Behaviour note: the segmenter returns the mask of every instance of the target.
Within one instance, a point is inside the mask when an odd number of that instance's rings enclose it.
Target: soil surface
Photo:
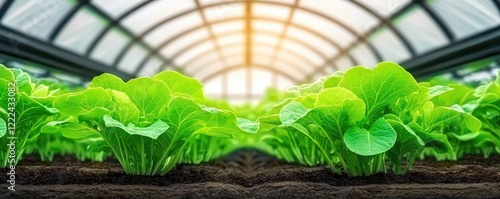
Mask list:
[[[23,159],[16,169],[16,192],[8,191],[6,183],[0,183],[0,198],[132,198],[239,198],[500,198],[500,155],[486,159],[475,157],[468,157],[457,162],[418,161],[408,175],[400,176],[389,173],[363,177],[350,178],[332,173],[327,167],[307,167],[285,164],[256,151],[241,151],[214,162],[201,165],[180,165],[164,176],[133,176],[125,174],[118,163],[112,159],[102,163],[80,162],[71,157],[56,157],[52,163],[41,163],[36,156],[29,156]],[[6,182],[8,175],[1,175],[0,180]],[[1,169],[1,173],[7,173],[7,169]]]

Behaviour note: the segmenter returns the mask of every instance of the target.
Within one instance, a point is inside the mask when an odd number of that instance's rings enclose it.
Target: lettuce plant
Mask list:
[[[228,154],[236,149],[237,145],[237,141],[229,137],[217,137],[204,135],[196,135],[186,144],[185,149],[180,160],[181,163],[194,164],[199,164],[204,162],[208,162],[224,155]]]
[[[45,121],[51,121],[37,130],[40,132],[38,136],[35,136],[26,143],[24,153],[31,154],[38,154],[42,161],[52,161],[54,156],[57,154],[62,155],[76,155],[77,158],[81,160],[103,161],[105,157],[110,155],[102,151],[96,152],[91,152],[87,150],[87,145],[96,138],[80,139],[76,139],[64,137],[58,130],[50,127],[54,124],[57,124],[57,120],[63,120],[70,119],[59,113],[57,113],[48,117]],[[51,106],[56,97],[62,94],[70,92],[70,89],[68,85],[46,79],[38,79],[34,78],[32,81],[33,89],[31,95],[32,98],[47,106]]]
[[[476,117],[480,119],[482,123],[482,128],[473,139],[474,147],[469,147],[474,149],[470,153],[481,153],[487,158],[493,151],[500,155],[500,71],[495,80],[483,86],[477,88],[475,92],[477,99],[465,105],[464,108],[471,112]],[[460,135],[453,135],[458,139],[462,138],[461,140],[467,139]]]
[[[419,91],[398,101],[391,106],[392,114],[385,116],[395,128],[400,129],[401,134],[397,134],[401,137],[394,148],[387,152],[387,156],[390,158],[392,170],[398,173],[406,173],[413,162],[424,150],[431,150],[440,155],[447,156],[454,156],[455,152],[450,143],[448,133],[453,132],[457,133],[461,132],[465,134],[477,132],[481,125],[480,120],[465,112],[459,105],[447,106],[437,106],[430,100],[449,91],[449,87],[437,86],[430,87],[426,82],[419,84]],[[397,157],[406,159],[406,165],[402,165]],[[416,137],[417,139],[410,140],[405,137]]]
[[[18,69],[8,69],[4,66],[0,64],[0,90],[3,90],[0,94],[0,143],[3,147],[0,147],[0,167],[5,167],[9,165],[16,165],[21,158],[28,143],[34,141],[38,136],[42,127],[51,120],[51,116],[57,113],[55,109],[51,107],[50,100],[45,96],[38,96],[39,90],[35,89],[35,85],[31,81],[31,77],[24,72]],[[9,91],[14,88],[13,97],[9,96]],[[9,154],[10,150],[15,151],[15,155]],[[16,106],[6,106],[12,103]],[[13,139],[10,137],[16,137]]]
[[[432,156],[439,160],[456,160],[467,154],[480,154],[487,158],[493,152],[500,153],[500,124],[500,79],[497,75],[497,79],[481,86],[475,89],[466,85],[455,82],[448,81],[446,87],[450,89],[441,95],[431,99],[436,104],[446,106],[454,106],[470,114],[479,119],[482,124],[480,130],[473,132],[462,131],[452,128],[444,130],[450,141],[450,142],[456,153],[454,155],[446,154],[445,155],[437,154],[431,150],[425,150],[422,156]],[[430,82],[438,82],[435,79]]]
[[[411,75],[398,65],[390,62],[381,62],[373,70],[360,66],[354,67],[343,73],[336,73],[324,82],[324,88],[317,94],[311,96],[309,100],[293,100],[281,109],[280,114],[282,125],[301,133],[313,141],[333,171],[338,173],[345,172],[351,176],[370,175],[379,172],[386,172],[386,160],[390,163],[392,170],[397,174],[403,174],[407,172],[416,158],[425,147],[433,147],[444,153],[453,153],[444,133],[439,132],[440,128],[452,122],[452,119],[462,117],[473,118],[470,126],[463,127],[476,132],[478,124],[474,117],[452,107],[434,107],[428,96],[430,92],[426,87],[420,87]]]
[[[326,164],[325,160],[321,154],[321,151],[317,150],[314,143],[304,135],[297,132],[293,129],[287,129],[282,126],[280,121],[279,114],[271,114],[271,115],[259,117],[258,120],[260,127],[256,135],[251,137],[256,137],[256,140],[252,146],[273,156],[279,159],[290,163],[294,163],[309,166],[314,166]]]
[[[54,105],[63,114],[77,118],[77,122],[63,122],[59,125],[65,132],[66,136],[77,137],[99,136],[102,140],[96,141],[90,145],[91,150],[111,150],[127,173],[139,175],[164,175],[169,171],[180,161],[185,145],[198,135],[203,135],[224,137],[229,136],[237,130],[236,117],[229,112],[203,106],[197,102],[204,101],[201,82],[172,71],[165,71],[151,78],[147,77],[139,78],[124,82],[116,76],[109,74],[104,74],[93,79],[88,89],[80,92],[65,94],[60,96],[54,101]]]
[[[88,146],[92,143],[101,139],[93,137],[81,138],[69,138],[64,136],[59,132],[42,132],[34,142],[30,142],[26,147],[25,153],[30,154],[35,154],[39,156],[41,160],[49,162],[53,161],[54,155],[70,155],[75,156],[78,160],[83,161],[102,162],[111,155],[109,152],[103,151],[92,151],[88,150]]]
[[[254,123],[247,119],[241,118],[237,118],[238,130],[233,131],[232,137],[218,137],[210,136],[202,134],[196,135],[186,144],[185,149],[182,156],[181,162],[184,163],[195,164],[199,164],[203,162],[208,162],[215,159],[228,154],[234,151],[239,148],[248,147],[251,141],[244,138],[252,138],[258,129],[258,124]]]
[[[379,172],[386,172],[384,152],[392,148],[397,138],[397,134],[388,121],[383,118],[384,110],[393,102],[415,91],[418,87],[412,76],[397,65],[389,63],[381,63],[373,70],[362,67],[354,67],[343,74],[338,84],[325,89],[318,93],[313,105],[292,102],[284,107],[279,114],[283,125],[296,129],[314,141],[322,152],[333,171],[339,172],[344,171],[350,176],[368,175]],[[341,164],[332,164],[337,159]]]

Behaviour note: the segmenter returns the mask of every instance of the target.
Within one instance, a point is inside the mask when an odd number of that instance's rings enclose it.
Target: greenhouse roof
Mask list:
[[[486,31],[498,30],[500,22],[500,4],[498,0],[459,1],[439,0],[380,0],[376,1],[364,0],[349,1],[341,0],[267,0],[241,1],[219,0],[160,0],[154,1],[132,0],[49,0],[0,0],[1,34],[8,38],[12,46],[25,45],[45,50],[48,54],[70,60],[85,70],[114,73],[125,78],[153,75],[160,71],[168,69],[181,71],[187,75],[200,79],[205,85],[206,92],[211,96],[238,99],[259,98],[266,86],[284,88],[299,83],[310,82],[324,75],[356,65],[374,66],[378,62],[384,60],[406,63]]]

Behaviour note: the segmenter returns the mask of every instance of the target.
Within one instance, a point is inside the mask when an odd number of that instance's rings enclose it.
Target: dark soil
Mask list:
[[[306,167],[281,163],[263,154],[253,151],[244,151],[212,163],[199,166],[191,165],[180,165],[165,176],[132,176],[123,173],[120,166],[116,161],[110,160],[104,163],[79,162],[72,157],[56,157],[53,163],[43,163],[33,156],[29,156],[22,161],[16,170],[16,192],[7,191],[6,183],[1,184],[0,198],[137,198],[295,198],[483,198],[500,198],[500,155],[485,160],[478,157],[469,157],[457,162],[418,161],[411,172],[403,176],[397,176],[391,173],[351,178],[334,174],[326,167]],[[6,175],[1,175],[0,180],[6,181]],[[6,173],[7,169],[1,169],[1,173]]]

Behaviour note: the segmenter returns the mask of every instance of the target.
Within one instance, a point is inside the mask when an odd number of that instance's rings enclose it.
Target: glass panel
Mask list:
[[[257,31],[262,30],[266,32],[273,32],[279,35],[282,33],[284,26],[284,24],[282,23],[275,22],[271,21],[255,20],[253,20],[252,24],[252,28],[254,32],[259,32]]]
[[[218,76],[213,78],[208,81],[204,82],[202,82],[203,84],[204,93],[206,93],[206,96],[211,98],[214,97],[222,97],[222,75],[220,75]]]
[[[283,48],[286,48],[296,52],[302,54],[310,60],[311,60],[313,64],[317,65],[321,65],[325,62],[324,61],[322,57],[311,50],[308,49],[300,45],[295,43],[288,40],[285,40],[283,43]]]
[[[254,42],[253,45],[252,52],[265,54],[272,55],[274,52],[275,54],[276,46],[268,45],[269,44],[258,43]]]
[[[338,70],[345,71],[351,67],[355,66],[355,65],[351,60],[350,58],[346,56],[343,56],[341,57],[335,61],[335,65],[340,69]]]
[[[229,67],[241,65],[244,63],[244,57],[240,54],[233,54],[233,56],[227,57],[225,57],[225,61],[227,66]]]
[[[192,59],[197,58],[197,57],[202,55],[202,53],[209,51],[214,51],[215,49],[213,43],[214,42],[205,42],[191,49],[174,60],[173,61],[179,66],[183,66],[189,61]]]
[[[359,65],[363,65],[363,66],[371,68],[375,66],[378,62],[376,58],[367,46],[366,44],[359,44],[350,51],[350,52]]]
[[[415,48],[416,52],[420,54],[429,51],[438,47],[446,45],[449,42],[443,33],[429,16],[420,8],[413,7],[415,8],[411,9],[394,21],[396,27],[409,41]]]
[[[203,64],[205,64],[212,61],[219,59],[219,57],[218,52],[214,51],[211,52],[202,57],[199,57],[195,60],[190,61],[190,62],[193,66],[197,66]]]
[[[244,3],[227,3],[222,5],[203,9],[203,11],[208,22],[216,21],[233,18],[242,17],[243,17],[244,11]]]
[[[285,62],[281,59],[277,59],[275,63],[272,67],[273,67],[282,72],[288,74],[293,77],[303,77],[305,74],[301,71],[300,71],[293,66],[290,66],[290,64],[286,62]],[[295,63],[290,63],[293,64]]]
[[[67,23],[58,36],[54,41],[55,45],[59,46],[80,54],[83,54],[94,40],[107,24],[108,22],[88,8],[84,7],[78,11],[68,23]]]
[[[163,63],[161,59],[157,57],[152,57],[146,62],[144,66],[139,72],[137,75],[139,77],[145,76],[149,76],[151,77],[155,75],[157,71],[162,65],[162,63]]]
[[[130,40],[126,35],[115,28],[113,28],[99,42],[96,47],[91,54],[91,58],[104,63],[108,65],[112,65],[114,60]]]
[[[271,45],[277,45],[279,41],[279,39],[278,35],[274,36],[263,34],[256,33],[252,35],[252,38],[253,42],[258,43],[263,43]]]
[[[291,80],[285,77],[278,75],[277,80],[277,86],[279,90],[286,90],[290,87],[295,85],[295,83]]]
[[[268,4],[256,3],[252,3],[252,15],[255,17],[268,17],[285,21],[288,17],[290,13],[290,8],[288,7],[276,5]]]
[[[176,68],[172,65],[167,65],[167,67],[166,65],[162,71],[167,70],[177,70],[177,68]]]
[[[332,45],[327,41],[323,39],[301,29],[300,29],[293,27],[289,27],[288,32],[287,30],[287,35],[292,37],[299,38],[304,41],[318,49],[321,53],[322,52],[324,56],[330,57],[334,56],[338,51],[335,46]]]
[[[147,51],[143,46],[136,44],[134,44],[127,52],[119,63],[118,65],[118,69],[125,72],[129,74],[133,74],[140,63],[145,57],[147,53]]]
[[[190,74],[195,73],[199,70],[203,68],[207,65],[210,65],[211,63],[218,62],[219,57],[217,53],[215,52],[211,52],[205,56],[199,57],[195,60],[191,60],[184,68],[185,71]]]
[[[243,45],[232,45],[235,43],[224,46],[221,46],[221,51],[223,56],[230,56],[239,53],[244,54],[244,49]]]
[[[62,0],[53,0],[49,1],[37,0],[19,0],[13,2],[3,18],[2,19],[2,24],[8,27],[33,37],[44,40],[47,40],[53,30],[67,14],[73,5],[72,1]]]
[[[20,60],[4,60],[5,57],[1,56],[0,57],[0,64],[1,64],[14,68],[22,69],[24,71],[30,74],[30,75],[39,76],[43,76],[47,74],[47,72],[51,72],[53,70],[47,70],[44,66],[40,66],[29,62],[27,62]]]
[[[355,32],[359,33],[363,33],[365,32],[379,23],[379,21],[364,10],[359,7],[348,1],[342,1],[320,0],[314,1],[300,1],[300,6],[311,9],[315,11],[331,17],[343,23],[347,26],[352,28]]]
[[[346,47],[350,44],[354,42],[355,38],[353,34],[350,33],[343,28],[337,24],[331,22],[324,18],[300,10],[296,10],[293,18],[293,22],[299,25],[306,27],[319,33],[325,36],[331,40],[336,42],[342,47]]]
[[[92,3],[93,4],[105,12],[113,18],[117,18],[122,15],[126,12],[139,4],[144,2],[144,0],[93,0]]]
[[[272,78],[272,73],[268,71],[261,69],[253,68],[251,69],[252,83],[252,87],[250,92],[255,95],[264,95],[266,89],[272,86],[272,82],[273,76]]]
[[[59,80],[76,84],[81,84],[82,82],[82,80],[78,77],[73,75],[67,74],[56,72],[52,72],[51,75]]]
[[[271,54],[257,53],[253,53],[252,59],[252,63],[258,65],[262,65],[269,66],[271,64],[272,58]]]
[[[292,59],[294,63],[298,63],[300,65],[304,67],[310,67],[314,68],[315,67],[319,67],[319,65],[316,65],[312,63],[312,61],[298,52],[293,51],[289,49],[283,48],[280,52],[280,56],[283,58],[288,59]]]
[[[202,25],[201,16],[197,12],[192,14],[186,15],[164,24],[154,30],[148,34],[144,36],[144,40],[149,44],[155,47],[159,46],[163,42],[168,40],[174,37],[179,34],[181,34],[187,30],[191,29],[195,27],[198,27]]]
[[[195,77],[201,80],[208,77],[208,75],[212,75],[212,73],[220,71],[224,67],[221,62],[217,61],[215,62],[214,62],[204,66],[198,70],[192,73],[193,75],[194,73]]]
[[[161,54],[169,58],[190,45],[194,42],[198,42],[200,43],[207,42],[211,42],[208,31],[204,28],[203,28],[196,31],[192,32],[174,40],[162,48],[164,49],[161,50]],[[156,45],[157,48],[162,43],[165,41],[161,41],[163,42],[159,42],[157,43],[161,43]],[[204,37],[206,39],[202,42],[199,42],[199,40],[203,39]]]
[[[410,1],[411,0],[375,0],[377,1],[371,0],[355,0],[369,8],[375,12],[383,17],[387,18],[389,16],[400,10],[403,6],[407,5]]]
[[[298,57],[294,56],[291,54],[284,51],[282,51],[278,54],[278,58],[282,60],[286,60],[290,63],[292,63],[299,67],[300,67],[302,72],[311,73],[317,67],[311,65],[307,62],[303,60]]]
[[[337,70],[336,66],[332,64],[333,65],[330,65],[324,69],[325,75],[330,75],[334,73],[336,70],[337,72]]]
[[[321,72],[319,72],[315,74],[312,79],[314,81],[321,79],[324,75],[325,77],[325,74]]]
[[[233,94],[246,94],[248,87],[247,89],[246,83],[247,73],[246,75],[247,69],[245,68],[241,69],[240,69],[232,71],[227,74],[228,81],[227,82],[228,89],[228,93]]]
[[[376,59],[372,54],[371,56],[371,51],[367,48],[366,44],[358,44],[358,45],[352,48],[349,52],[349,53],[356,63],[355,65],[353,61],[353,65],[350,66],[357,66],[359,65],[367,67],[371,67],[373,63],[374,64],[377,63]],[[348,59],[348,60],[352,61],[349,59]],[[346,71],[348,69],[347,67]]]
[[[496,26],[500,25],[500,19],[498,10],[491,0],[471,1],[460,0],[459,2],[451,3],[449,1],[437,0],[427,1],[435,12],[437,14],[447,23],[454,34],[458,39],[466,37]]]
[[[211,25],[212,31],[215,35],[222,33],[234,31],[239,31],[237,30],[243,31],[244,25],[244,24],[243,20],[237,20],[235,21],[226,22],[222,23],[218,23]]]
[[[136,34],[142,33],[156,24],[160,22],[176,15],[195,8],[195,4],[194,1],[153,1],[122,20],[120,23]]]
[[[376,32],[376,33],[372,34],[370,40],[372,44],[378,51],[381,55],[384,60],[397,62],[405,60],[411,58],[411,56],[406,48],[396,36],[393,32],[384,27],[383,29]]]
[[[244,39],[243,35],[230,35],[232,36],[221,37],[217,37],[217,39],[219,46],[222,46],[233,43],[243,43]]]

